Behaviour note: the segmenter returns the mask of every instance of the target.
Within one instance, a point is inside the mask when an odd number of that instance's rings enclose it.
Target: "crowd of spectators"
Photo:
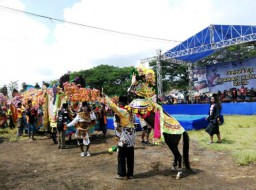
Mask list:
[[[219,90],[217,93],[217,96],[220,101],[221,102],[226,103],[231,102],[232,103],[241,102],[256,102],[256,91],[253,87],[248,89],[249,88],[242,86],[239,88],[232,88],[222,91]],[[180,98],[179,97],[167,96],[164,97],[162,103],[165,104],[188,104],[186,103],[192,104],[190,103],[200,104],[209,103],[211,97],[213,93],[201,93],[198,95],[196,95],[192,97],[187,94],[184,94],[184,97]]]

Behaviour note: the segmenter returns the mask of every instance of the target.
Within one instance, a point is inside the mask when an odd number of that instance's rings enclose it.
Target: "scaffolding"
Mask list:
[[[174,64],[181,64],[188,65],[189,85],[189,91],[192,92],[192,77],[193,75],[192,70],[193,64],[201,59],[206,57],[226,47],[239,44],[256,41],[256,26],[234,25],[210,25],[203,30],[199,32],[193,36],[189,38],[175,47],[169,50],[163,54],[161,54],[161,50],[157,50],[157,56],[149,58],[143,59],[140,62],[142,63],[156,61],[157,65],[157,88],[158,98],[162,98],[163,93],[162,80],[162,69],[161,60]]]

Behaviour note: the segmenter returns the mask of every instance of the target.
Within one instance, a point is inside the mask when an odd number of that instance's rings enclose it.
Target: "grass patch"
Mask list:
[[[7,129],[0,129],[0,135],[3,134],[9,133],[9,129],[5,128]]]
[[[251,150],[245,149],[247,150],[239,150],[232,153],[232,154],[236,160],[238,164],[239,163],[241,165],[246,165],[255,163],[256,157],[256,155],[255,150]]]
[[[18,141],[19,140],[23,140],[27,138],[25,137],[17,137],[17,128],[13,129],[7,128],[3,129],[0,129],[0,137],[1,137],[8,140],[10,142]]]
[[[222,144],[215,143],[210,146],[205,144],[210,140],[209,136],[204,130],[192,131],[188,131],[191,138],[198,140],[201,145],[205,147],[213,149],[219,151],[230,151],[236,163],[242,165],[248,165],[256,162],[256,148],[255,150],[256,144],[256,116],[254,115],[245,116],[239,115],[231,115],[233,116],[226,115],[224,118],[224,124],[220,126],[220,131],[223,142]],[[214,141],[217,141],[217,137],[218,136],[214,135]]]

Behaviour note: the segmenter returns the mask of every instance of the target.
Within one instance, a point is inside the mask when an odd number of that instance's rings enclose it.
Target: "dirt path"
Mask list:
[[[106,190],[110,189],[123,190],[135,190],[182,189],[204,189],[251,190],[256,189],[256,169],[255,165],[247,166],[238,166],[234,164],[229,153],[225,152],[215,152],[199,147],[196,141],[192,139],[190,149],[190,157],[191,165],[195,172],[192,176],[185,173],[181,180],[175,180],[176,172],[172,172],[170,168],[173,158],[171,153],[166,145],[158,146],[145,146],[140,143],[140,132],[137,133],[137,143],[135,151],[135,179],[131,179],[126,181],[114,179],[116,173],[117,157],[117,153],[109,154],[107,149],[116,144],[111,130],[105,140],[100,136],[92,140],[91,151],[91,157],[80,157],[79,149],[74,142],[70,145],[68,149],[58,149],[50,138],[37,136],[35,141],[31,142],[27,140],[9,143],[0,138],[0,190],[11,189],[40,189],[44,190],[61,189],[85,189]]]

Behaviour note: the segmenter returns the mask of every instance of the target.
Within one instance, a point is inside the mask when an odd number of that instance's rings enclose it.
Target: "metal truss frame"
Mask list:
[[[171,58],[176,58],[193,54],[204,52],[211,50],[215,50],[223,48],[230,46],[244,43],[249,42],[256,41],[256,26],[247,26],[227,25],[210,25],[209,27],[195,35],[190,38],[176,47],[177,51],[174,48],[166,52],[164,55]],[[201,36],[200,38],[198,37]]]
[[[163,93],[162,82],[162,69],[161,60],[168,61],[166,62],[177,64],[181,64],[188,65],[188,70],[190,82],[189,83],[189,88],[192,92],[192,63],[178,59],[177,58],[181,57],[209,51],[215,52],[226,47],[230,46],[244,43],[249,42],[256,41],[256,26],[222,25],[211,25],[174,48],[161,55],[161,53],[156,56],[140,60],[141,63],[156,61],[157,63],[157,80],[158,98],[162,98]]]

